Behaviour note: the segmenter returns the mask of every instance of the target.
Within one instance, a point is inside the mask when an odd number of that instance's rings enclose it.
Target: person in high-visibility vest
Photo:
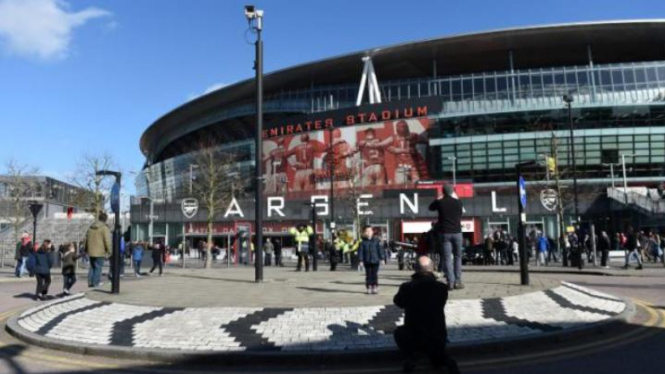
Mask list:
[[[296,271],[301,271],[303,262],[305,263],[305,271],[309,271],[309,267],[310,237],[313,233],[313,229],[311,226],[307,226],[303,224],[299,224],[298,226],[290,229],[290,232],[294,237],[296,244],[296,252],[298,256],[298,262]]]
[[[359,265],[358,254],[358,249],[360,245],[361,241],[356,239],[348,238],[351,239],[347,242],[347,246],[344,249],[344,254],[348,253],[350,256],[350,260],[351,270],[356,270],[360,271]]]

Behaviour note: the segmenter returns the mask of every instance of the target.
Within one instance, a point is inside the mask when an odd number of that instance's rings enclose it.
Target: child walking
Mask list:
[[[76,250],[74,243],[69,243],[66,247],[62,259],[63,290],[63,295],[70,295],[71,289],[77,280],[76,275],[76,265],[77,261],[80,257]]]

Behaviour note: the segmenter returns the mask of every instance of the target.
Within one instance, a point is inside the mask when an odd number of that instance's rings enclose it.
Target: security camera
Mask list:
[[[247,19],[250,20],[256,17],[255,6],[253,5],[246,5],[245,8],[245,14]]]

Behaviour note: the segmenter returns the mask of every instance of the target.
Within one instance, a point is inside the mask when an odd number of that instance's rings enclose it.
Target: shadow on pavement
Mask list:
[[[0,362],[4,362],[11,371],[13,373],[19,374],[28,373],[15,359],[27,348],[24,346],[15,344],[11,345],[4,346],[0,348]]]
[[[35,294],[33,293],[26,292],[12,296],[15,298],[20,298],[35,299]]]
[[[365,294],[365,292],[357,291],[350,291],[334,289],[317,288],[311,287],[295,287],[298,289],[316,292],[331,293],[339,293],[360,294]]]
[[[630,323],[622,322],[610,329],[576,336],[564,336],[540,341],[536,344],[528,341],[518,345],[503,344],[487,346],[450,347],[450,354],[459,362],[462,373],[522,374],[533,373],[545,374],[578,373],[593,374],[634,372],[639,373],[662,373],[662,363],[654,358],[654,354],[665,350],[664,330],[658,326],[644,327]],[[252,341],[247,348],[260,356],[254,356],[243,354],[204,354],[191,358],[173,360],[169,363],[152,363],[121,365],[112,369],[78,367],[76,373],[161,373],[165,374],[184,373],[282,373],[289,372],[312,373],[399,373],[402,362],[401,356],[393,344],[387,350],[359,352],[348,351],[325,354],[307,354],[307,350],[300,351],[306,355],[287,355],[300,352],[285,352],[267,355],[261,354],[270,343],[254,339],[242,339],[247,342]],[[367,325],[350,322],[341,324],[335,323],[327,326],[335,342],[345,343],[350,336],[362,335],[368,342],[378,340],[392,343],[392,336],[380,333],[372,322]],[[6,362],[11,372],[20,374],[30,372],[16,362],[16,358],[26,348],[17,345],[0,348],[0,363]],[[317,348],[324,349],[330,346],[329,342],[310,342],[290,348]],[[418,373],[433,373],[432,368],[423,357],[418,368]],[[55,373],[69,373],[74,370],[48,371]],[[576,346],[586,347],[579,352],[574,352]],[[629,335],[634,338],[628,339],[615,339]],[[597,348],[590,348],[589,344],[595,344]],[[39,357],[34,357],[35,362],[39,363]]]

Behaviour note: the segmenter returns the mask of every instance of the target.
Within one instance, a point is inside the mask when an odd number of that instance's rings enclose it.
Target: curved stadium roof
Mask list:
[[[379,81],[431,76],[436,63],[437,76],[509,70],[507,50],[513,51],[515,69],[579,65],[588,64],[587,44],[593,48],[593,61],[598,64],[637,61],[665,60],[665,19],[654,19],[563,24],[514,28],[448,36],[369,49],[303,64],[275,71],[264,76],[264,95],[281,90],[291,90],[307,88],[313,85],[326,85],[358,82],[362,71],[361,57],[372,56]],[[140,141],[141,150],[149,160],[154,160],[167,145],[192,131],[183,124],[204,116],[221,107],[253,101],[254,79],[249,79],[225,87],[181,105],[155,121],[143,134]]]

